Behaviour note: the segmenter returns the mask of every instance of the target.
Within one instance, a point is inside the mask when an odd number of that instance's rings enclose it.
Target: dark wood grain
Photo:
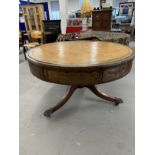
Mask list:
[[[44,112],[44,116],[49,117],[50,117],[50,115],[61,108],[68,100],[72,95],[77,88],[77,86],[72,86],[69,88],[68,89],[63,97],[55,106],[50,108]]]
[[[114,44],[99,42],[103,43],[103,47],[98,44],[89,41],[83,42],[91,47],[87,47],[81,46],[83,48],[83,52],[79,52],[78,56],[78,50],[82,49],[82,48],[78,47],[78,42],[83,45],[82,42],[76,41],[71,44],[68,42],[62,42],[62,44],[58,43],[52,44],[48,44],[45,46],[41,46],[33,49],[29,52],[27,56],[30,67],[32,74],[42,80],[55,83],[67,85],[92,85],[99,84],[112,81],[121,78],[130,72],[132,65],[134,54],[131,49],[125,46],[113,43]],[[110,49],[115,49],[111,54],[110,53]],[[61,48],[57,47],[54,45],[61,45]],[[104,45],[110,45],[104,49]],[[63,57],[61,54],[62,50],[64,53]],[[74,46],[75,44],[75,48],[71,48]],[[82,60],[78,59],[81,57]],[[102,52],[102,50],[105,51],[106,52]],[[106,49],[109,51],[108,53]],[[123,50],[127,50],[126,52]],[[94,46],[91,45],[96,45]]]
[[[88,41],[83,42],[79,41],[75,41],[70,43],[71,42],[54,43],[45,45],[35,48],[28,52],[27,56],[30,68],[32,74],[40,79],[45,81],[54,83],[67,85],[71,85],[70,89],[68,89],[66,93],[60,102],[53,107],[49,109],[44,112],[44,116],[50,117],[50,115],[62,107],[67,101],[71,96],[76,89],[86,87],[92,91],[96,95],[101,98],[105,100],[110,101],[117,105],[123,102],[123,100],[119,98],[110,96],[98,90],[95,85],[112,81],[119,79],[123,77],[129,73],[132,67],[134,57],[134,53],[129,47],[122,45],[114,43],[110,43],[106,42],[105,43]],[[80,54],[82,60],[77,61],[79,56],[75,54]],[[83,53],[77,50],[82,50],[83,46]]]
[[[110,9],[106,9],[97,11],[93,11],[92,14],[92,29],[96,31],[111,31],[111,23],[112,13],[112,9],[108,8]]]

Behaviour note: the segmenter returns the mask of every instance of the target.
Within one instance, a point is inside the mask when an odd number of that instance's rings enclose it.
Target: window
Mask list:
[[[60,15],[59,6],[59,1],[51,1],[51,14],[52,20],[55,20],[60,19]]]

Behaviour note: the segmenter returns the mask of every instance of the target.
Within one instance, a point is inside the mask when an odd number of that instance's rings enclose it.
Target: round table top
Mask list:
[[[71,41],[67,42],[59,42],[47,44],[42,45],[34,48],[28,51],[27,56],[29,60],[34,61],[38,63],[51,65],[51,66],[72,67],[82,67],[97,66],[111,64],[124,61],[128,59],[133,55],[133,51],[128,47],[120,44],[108,42],[94,41]]]

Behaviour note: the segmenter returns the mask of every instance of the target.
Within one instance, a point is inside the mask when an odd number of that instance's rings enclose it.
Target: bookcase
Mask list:
[[[33,30],[36,30],[43,31],[43,26],[42,21],[43,21],[45,17],[44,16],[44,9],[42,4],[33,4],[29,5],[23,5],[22,8],[24,18],[27,32],[29,32]]]

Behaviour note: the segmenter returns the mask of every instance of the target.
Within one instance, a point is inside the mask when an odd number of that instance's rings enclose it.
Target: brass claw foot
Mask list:
[[[121,98],[116,98],[115,96],[115,101],[114,101],[116,106],[124,102],[123,101]]]
[[[123,103],[123,100],[120,98],[110,96],[100,91],[94,86],[87,86],[87,88],[88,88],[96,95],[101,98],[105,100],[110,101],[115,103],[115,105],[120,105],[118,104]]]
[[[71,86],[66,92],[66,93],[60,101],[53,107],[49,109],[44,112],[44,116],[49,117],[51,116],[51,114],[58,110],[64,105],[65,105],[65,104],[70,97],[71,97],[73,93],[77,88],[76,86]]]
[[[44,116],[49,117],[51,116],[51,114],[58,110],[64,105],[65,105],[67,101],[72,95],[74,91],[78,88],[83,88],[84,86],[75,86],[71,86],[66,92],[62,99],[53,107],[52,106],[49,110],[48,108],[44,113]],[[116,106],[120,104],[121,103],[123,103],[123,100],[120,98],[110,96],[100,91],[95,87],[97,86],[86,86],[84,87],[86,87],[91,90],[94,94],[103,99],[114,103],[115,106],[116,104]]]
[[[50,108],[49,110],[46,110],[43,114],[45,115],[43,116],[50,117],[53,112]]]

